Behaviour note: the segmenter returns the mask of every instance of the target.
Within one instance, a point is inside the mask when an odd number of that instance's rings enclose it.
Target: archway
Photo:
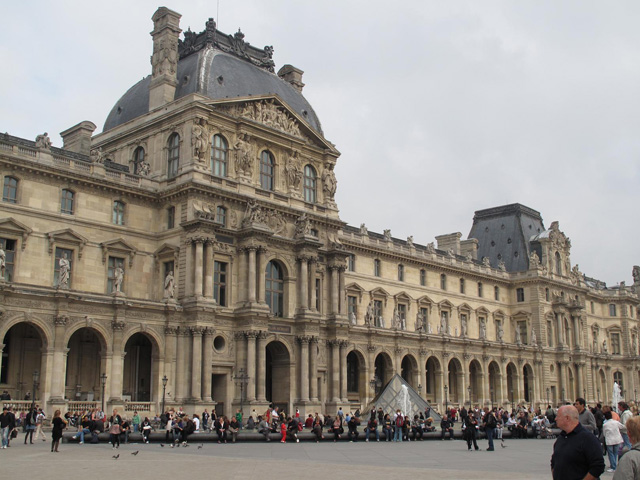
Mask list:
[[[501,394],[502,389],[501,388],[501,377],[499,365],[493,360],[489,365],[489,391],[492,408],[494,402],[499,403],[502,395]]]
[[[364,358],[360,352],[353,350],[347,356],[347,392],[348,400],[352,402],[364,402],[364,400],[367,396],[367,389],[369,389],[369,381],[366,377],[365,363]]]
[[[33,392],[33,380],[34,372],[37,371],[41,374],[44,370],[43,365],[44,358],[42,354],[45,346],[45,336],[37,327],[30,323],[20,322],[10,328],[3,338],[2,361],[0,372],[0,382],[10,395],[12,399],[19,400],[26,399],[28,393],[30,399],[41,399],[39,392]],[[41,375],[40,385],[43,380]]]
[[[376,384],[375,391],[376,395],[386,384],[390,380],[393,375],[393,368],[392,361],[389,355],[383,352],[377,355],[374,364],[374,375],[376,379]]]
[[[279,407],[281,411],[289,411],[290,398],[291,374],[291,358],[288,349],[282,342],[276,341],[272,341],[266,347],[266,364],[265,387],[266,399],[274,405]]]
[[[470,406],[474,403],[479,404],[482,400],[482,368],[480,364],[477,360],[472,360],[469,366],[469,376],[470,398],[468,399]]]
[[[603,369],[600,369],[598,375],[598,383],[599,387],[597,390],[598,403],[602,402],[603,403],[608,401],[608,394],[606,384],[606,377]]]
[[[402,359],[401,366],[401,375],[404,380],[415,389],[417,390],[417,386],[416,381],[418,374],[417,362],[415,358],[411,355],[407,355]]]
[[[437,403],[437,392],[441,389],[440,380],[440,376],[442,373],[440,362],[437,358],[432,356],[427,359],[426,366],[426,400],[432,403]]]
[[[459,360],[453,357],[448,364],[448,402],[457,404],[461,403],[463,397],[462,392],[463,384],[462,386],[463,379],[462,366]]]
[[[103,360],[104,352],[104,345],[98,333],[93,328],[85,327],[73,332],[67,344],[68,351],[66,368],[65,385],[65,397],[72,400],[95,401],[101,398],[101,386],[100,377],[101,373],[105,373],[106,367]]]
[[[123,376],[123,398],[139,402],[147,402],[151,401],[153,393],[154,363],[153,359],[157,358],[157,350],[147,336],[142,333],[136,333],[129,338],[125,345],[125,350],[126,354],[124,359]]]
[[[507,385],[508,401],[512,403],[512,409],[516,401],[516,398],[518,394],[518,384],[517,369],[513,363],[509,363],[507,366]]]
[[[533,403],[534,387],[533,369],[528,363],[524,365],[523,370],[524,397],[525,401],[528,403]]]

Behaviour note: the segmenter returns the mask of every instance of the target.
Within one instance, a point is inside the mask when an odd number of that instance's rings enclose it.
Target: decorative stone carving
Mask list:
[[[533,268],[537,268],[540,264],[540,260],[536,252],[533,250],[530,254],[529,259],[530,267]]]
[[[415,330],[417,332],[424,333],[426,330],[426,320],[419,310],[416,315]]]
[[[175,279],[172,270],[166,276],[164,282],[164,293],[163,298],[168,299],[173,299],[174,297],[175,283]]]
[[[368,230],[364,222],[360,226],[359,232],[361,236],[368,236]]]
[[[640,284],[640,266],[633,266],[632,273],[633,278],[634,282],[634,285],[636,285]]]
[[[515,343],[519,345],[522,343],[521,338],[520,332],[518,328],[515,328],[515,340],[514,338]]]
[[[447,257],[452,259],[455,258],[455,252],[453,248],[451,248],[447,250]]]
[[[488,257],[484,256],[482,259],[482,265],[486,267],[491,267],[490,260]]]
[[[482,318],[480,319],[479,330],[479,335],[480,339],[486,339],[487,335],[486,323],[486,319]]]
[[[114,320],[111,324],[113,331],[123,331],[126,325],[125,322],[121,321]]]
[[[297,238],[303,237],[309,234],[311,229],[310,222],[305,212],[299,216],[295,223],[295,230],[294,237]]]
[[[92,149],[90,152],[90,159],[92,163],[98,163],[102,164],[104,161],[104,155],[102,149],[102,147],[98,147],[97,149]]]
[[[35,144],[36,148],[40,149],[49,150],[51,149],[52,144],[47,132],[45,132],[45,133],[37,135],[35,140]]]
[[[286,109],[276,104],[274,100],[261,100],[263,101],[250,102],[245,105],[239,113],[240,116],[250,119],[263,124],[267,126],[284,132],[297,137],[303,137],[295,120],[288,115]]]
[[[251,198],[247,202],[247,206],[245,211],[245,215],[242,221],[242,226],[250,226],[253,224],[265,224],[265,216],[263,212],[261,207],[257,204],[256,200]]]
[[[499,342],[503,342],[504,341],[503,337],[504,335],[504,331],[501,320],[500,322],[499,320],[497,323],[497,339]]]
[[[412,248],[414,247],[413,236],[409,236],[408,238],[407,236],[407,243],[408,247]]]
[[[300,188],[303,175],[302,168],[301,170],[299,157],[297,152],[293,152],[293,154],[288,158],[287,163],[285,169],[286,175],[289,191],[293,196],[300,197]]]
[[[506,271],[506,265],[504,261],[503,260],[499,260],[498,265],[498,270],[502,271],[502,272]]]
[[[197,162],[204,164],[206,160],[206,155],[209,145],[209,140],[208,142],[209,135],[205,120],[197,117],[192,128],[192,137],[191,141],[193,148],[193,155]]]
[[[335,174],[333,170],[334,166],[332,163],[327,162],[324,166],[324,170],[322,174],[323,187],[323,191],[325,198],[326,202],[330,204],[335,204],[334,200],[334,196],[337,190],[337,180]]]
[[[236,172],[243,177],[250,179],[252,175],[254,158],[253,157],[253,149],[250,143],[251,137],[247,134],[240,133],[234,146],[236,153]]]
[[[112,292],[117,293],[121,292],[121,287],[123,282],[124,276],[124,272],[123,268],[119,265],[115,268],[114,275],[113,284],[113,288]]]
[[[602,353],[608,354],[608,344],[606,339],[603,340],[602,349]]]
[[[356,316],[354,312],[350,312],[349,315],[350,324],[353,326],[355,326],[357,322],[356,320]]]
[[[468,325],[467,324],[467,320],[466,315],[462,315],[464,316],[461,316],[461,335],[462,337],[466,337],[467,335],[467,329]]]
[[[70,268],[70,263],[65,252],[63,255],[58,261],[59,267],[59,275],[58,288],[69,288]]]
[[[472,262],[473,260],[473,256],[471,252],[467,252],[467,254],[465,256],[465,261],[468,262]]]
[[[434,242],[431,242],[427,244],[426,248],[426,252],[430,254],[434,254],[435,252],[435,246]]]
[[[4,249],[4,244],[0,242],[0,282],[2,282],[5,280],[6,262],[6,253]]]
[[[365,316],[365,324],[368,325],[372,325],[374,322],[374,315],[373,300],[371,300],[367,306]]]
[[[286,228],[286,222],[283,217],[281,213],[274,210],[272,210],[267,213],[267,217],[266,219],[268,227],[277,235],[284,235]]]
[[[444,335],[448,333],[449,328],[448,323],[448,317],[445,312],[442,312],[441,316],[439,333]]]
[[[536,333],[535,328],[532,327],[531,336],[531,344],[535,346],[536,344],[537,346],[537,337]]]
[[[69,317],[65,315],[57,315],[53,317],[53,321],[55,326],[66,326],[69,320]]]

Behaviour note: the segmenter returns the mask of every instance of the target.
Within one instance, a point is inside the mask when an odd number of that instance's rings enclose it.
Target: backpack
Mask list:
[[[495,416],[491,413],[488,416],[487,423],[487,427],[490,428],[496,428],[497,424]]]
[[[399,414],[396,418],[396,426],[400,427],[402,426],[404,421],[403,416]]]

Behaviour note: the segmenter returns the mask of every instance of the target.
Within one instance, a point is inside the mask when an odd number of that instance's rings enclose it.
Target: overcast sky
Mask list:
[[[640,263],[639,173],[640,141],[640,1],[367,1],[219,0],[219,16],[215,0],[164,3],[182,14],[181,27],[201,32],[208,17],[215,17],[222,32],[233,33],[241,26],[246,41],[258,47],[274,45],[276,69],[288,62],[304,71],[305,95],[319,115],[326,136],[342,152],[336,170],[339,183],[337,197],[342,219],[355,227],[364,222],[372,232],[390,228],[394,237],[413,235],[416,243],[427,244],[437,235],[460,231],[466,239],[476,210],[518,202],[540,211],[547,229],[554,219],[572,240],[572,262],[588,275],[614,285],[623,279],[630,285],[632,265]],[[83,120],[92,120],[100,130],[112,106],[131,85],[150,73],[152,16],[160,3],[149,1],[27,1],[3,3],[3,26],[0,30],[0,131],[30,139],[47,130],[56,146],[63,144],[58,133]]]

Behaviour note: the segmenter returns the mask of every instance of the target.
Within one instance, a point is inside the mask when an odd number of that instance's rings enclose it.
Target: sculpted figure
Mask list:
[[[124,275],[124,271],[122,267],[118,266],[115,270],[114,274],[113,287],[113,292],[120,292],[123,280]]]
[[[174,298],[175,280],[173,273],[173,271],[170,271],[166,276],[164,282],[164,298]]]
[[[485,256],[485,257],[482,258],[482,262],[483,266],[489,267],[491,266],[489,258]]]
[[[467,320],[466,316],[462,316],[461,319],[461,335],[462,337],[466,337],[467,335]]]
[[[287,162],[285,169],[287,177],[288,185],[291,190],[299,190],[301,182],[303,175],[303,173],[298,164],[298,153],[294,152],[293,156],[290,156]]]
[[[400,328],[400,319],[397,307],[395,307],[393,312],[392,327],[392,328],[396,329]]]
[[[150,165],[148,162],[144,161],[138,165],[138,174],[145,177],[149,175],[150,171]]]
[[[506,271],[506,265],[504,261],[502,260],[500,260],[498,264],[498,269],[501,271]]]
[[[201,163],[205,162],[206,151],[208,146],[208,133],[207,133],[204,119],[198,118],[195,122],[192,129],[192,145],[194,149],[194,153],[193,154],[197,161]]]
[[[632,271],[633,281],[634,279],[634,284],[640,284],[640,266],[634,266]]]
[[[520,332],[518,328],[516,328],[515,331],[515,342],[516,344],[520,344],[522,343],[521,338]]]
[[[364,236],[368,235],[368,230],[364,223],[363,222],[360,226],[360,235]]]
[[[356,324],[356,316],[354,312],[350,312],[349,315],[350,322],[352,326],[355,326]]]
[[[245,211],[245,215],[243,219],[243,224],[250,224],[255,222],[260,223],[263,221],[263,213],[261,208],[254,199],[249,199],[247,203],[247,207]]]
[[[606,339],[604,339],[603,342],[602,349],[603,353],[608,353],[608,344]]]
[[[427,253],[435,253],[435,246],[434,242],[431,242],[427,244],[426,249]]]
[[[63,255],[58,261],[59,265],[59,280],[58,287],[68,288],[69,279],[70,275],[70,263],[65,252]]]
[[[442,312],[441,316],[440,333],[444,334],[448,332],[448,320],[446,312]]]
[[[424,320],[421,314],[417,312],[416,316],[416,320],[414,328],[416,332],[423,332],[424,330]]]
[[[632,347],[633,355],[637,355],[638,349],[637,337],[634,333],[634,335],[632,335]]]
[[[504,331],[503,329],[502,322],[498,322],[497,325],[497,337],[498,341],[502,342],[503,340]]]
[[[384,237],[385,241],[389,241],[388,242],[392,241],[391,234],[391,230],[389,229],[385,229],[383,232]]]
[[[337,188],[337,180],[331,163],[326,163],[325,168],[322,175],[323,186],[323,190],[326,200],[333,201]]]
[[[96,149],[91,150],[90,154],[90,158],[92,163],[103,163],[103,156],[102,147],[99,147]]]
[[[296,237],[300,236],[304,236],[310,233],[311,228],[310,227],[310,223],[308,218],[304,212],[295,222],[295,235]]]
[[[4,280],[6,267],[6,254],[4,250],[4,246],[1,242],[0,245],[0,281]]]
[[[365,324],[370,325],[373,323],[373,319],[374,315],[373,310],[373,300],[371,300],[367,306],[365,317]]]
[[[240,134],[235,145],[236,153],[236,163],[238,172],[247,176],[251,176],[253,163],[252,152],[251,146],[249,142],[250,138],[249,134]]]
[[[480,319],[479,331],[479,335],[480,339],[486,339],[487,334],[486,329],[486,320],[483,318]]]
[[[427,322],[427,333],[431,334],[433,333],[431,323],[429,322]]]
[[[36,148],[49,149],[51,148],[52,144],[47,132],[43,133],[45,134],[40,134],[36,136],[35,143]]]
[[[410,247],[414,247],[413,236],[409,236],[408,238],[407,236],[407,245]]]
[[[540,263],[539,257],[535,251],[532,251],[529,258],[531,267],[537,267]]]

